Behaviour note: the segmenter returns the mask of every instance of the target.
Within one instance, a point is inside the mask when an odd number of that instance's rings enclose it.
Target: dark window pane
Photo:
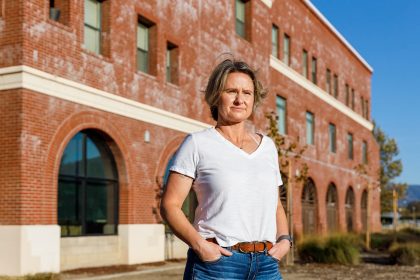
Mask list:
[[[149,64],[148,66],[149,59],[148,52],[140,49],[137,49],[137,64],[138,70],[143,72],[148,73],[149,71]]]
[[[95,141],[89,137],[87,137],[86,148],[86,152],[87,176],[90,177],[112,179],[116,179],[116,174],[114,174],[114,168],[112,156],[105,145],[101,144],[100,141]]]
[[[81,235],[81,228],[82,230],[81,221],[79,215],[79,195],[78,186],[76,182],[68,182],[61,180],[59,181],[58,198],[58,223],[61,227],[61,236],[76,236]]]
[[[83,170],[83,163],[82,159],[83,151],[83,133],[78,133],[69,143],[66,148],[64,152],[61,161],[59,174],[64,175],[72,175],[74,176],[81,175]]]
[[[114,211],[115,211],[114,203],[115,199],[114,187],[114,183],[88,183],[86,186],[86,234],[112,234],[116,233],[115,228],[116,222],[115,215]]]

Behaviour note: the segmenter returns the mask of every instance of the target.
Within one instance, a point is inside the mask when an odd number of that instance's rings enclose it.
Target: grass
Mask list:
[[[391,247],[389,251],[390,251],[391,257],[395,264],[404,265],[420,265],[420,243],[394,243]]]
[[[349,265],[358,264],[360,261],[360,255],[359,251],[360,245],[360,240],[357,236],[349,234],[341,234],[339,235],[334,235],[322,238],[312,238],[304,240],[298,245],[298,252],[300,260],[304,262],[314,262],[321,263],[340,264]]]
[[[396,233],[392,231],[379,233],[375,233],[371,234],[371,249],[379,251],[389,251],[393,243],[396,242],[401,244],[408,243],[420,243],[420,230],[412,228],[406,228],[396,232]],[[364,235],[360,236],[363,240]]]

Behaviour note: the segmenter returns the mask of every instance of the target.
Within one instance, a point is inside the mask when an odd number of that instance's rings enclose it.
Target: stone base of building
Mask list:
[[[118,230],[119,234],[112,236],[91,236],[60,238],[60,227],[56,225],[46,225],[0,226],[0,275],[11,276],[20,276],[38,273],[57,273],[61,271],[80,268],[128,264],[135,264],[165,261],[165,241],[164,224],[137,224],[135,225],[119,225]]]
[[[127,224],[118,226],[118,235],[112,236],[73,237],[65,238],[61,238],[61,245],[60,249],[61,259],[60,269],[61,271],[79,268],[105,266],[127,264],[134,264],[164,261],[164,246],[165,242],[164,225],[160,224]]]
[[[188,245],[181,240],[172,233],[166,233],[165,246],[165,259],[182,259],[187,257]]]
[[[56,273],[60,271],[60,227],[57,225],[2,225],[0,229],[0,275],[19,276],[29,274],[49,272]]]

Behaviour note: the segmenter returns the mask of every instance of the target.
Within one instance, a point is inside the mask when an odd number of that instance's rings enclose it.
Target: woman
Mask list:
[[[214,128],[190,134],[185,139],[175,156],[167,186],[162,199],[161,214],[177,236],[189,245],[188,257],[183,279],[282,279],[278,267],[278,261],[290,250],[291,244],[285,213],[279,199],[278,187],[282,185],[275,145],[271,139],[263,135],[247,131],[245,123],[266,94],[252,69],[245,62],[228,59],[218,65],[211,74],[205,92],[205,99],[217,124]],[[195,190],[198,202],[193,227],[180,209],[192,186]]]

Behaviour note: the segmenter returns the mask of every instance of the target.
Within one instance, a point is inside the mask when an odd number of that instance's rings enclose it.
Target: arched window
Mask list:
[[[302,216],[303,234],[309,234],[316,233],[317,220],[317,216],[316,212],[317,208],[317,197],[315,184],[311,178],[308,178],[305,183],[302,194]]]
[[[327,219],[328,231],[331,232],[336,232],[337,230],[337,191],[336,186],[332,183],[330,183],[328,187],[327,195],[326,199],[327,209]]]
[[[345,205],[346,220],[347,230],[349,232],[354,231],[354,195],[353,188],[350,186],[347,190],[346,194]]]
[[[86,130],[78,133],[70,140],[63,154],[59,170],[58,193],[58,223],[61,227],[61,236],[104,235],[111,235],[117,233],[118,216],[118,179],[116,165],[112,154],[104,139],[99,133],[92,130]]]

